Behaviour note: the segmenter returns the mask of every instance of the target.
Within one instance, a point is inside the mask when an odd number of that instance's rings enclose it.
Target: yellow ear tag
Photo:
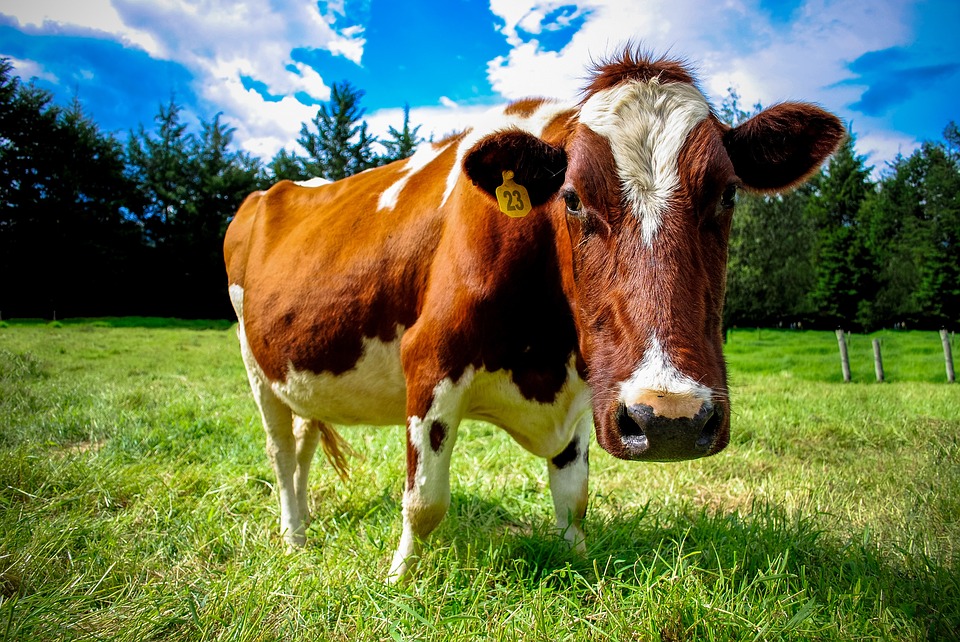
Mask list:
[[[516,184],[513,180],[514,172],[509,170],[502,171],[503,180],[503,184],[495,190],[499,206],[501,211],[508,216],[517,218],[526,216],[531,210],[531,206],[529,196],[526,188],[521,185]]]

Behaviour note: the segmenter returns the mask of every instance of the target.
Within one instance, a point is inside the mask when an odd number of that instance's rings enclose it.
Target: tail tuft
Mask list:
[[[326,457],[342,480],[347,480],[349,476],[349,467],[347,461],[347,456],[355,457],[359,456],[349,443],[332,427],[323,422],[313,421],[314,426],[319,429],[320,439],[320,445]]]

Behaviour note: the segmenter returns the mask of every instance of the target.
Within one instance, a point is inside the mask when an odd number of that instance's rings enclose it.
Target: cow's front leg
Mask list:
[[[446,514],[450,504],[450,462],[461,414],[462,386],[453,385],[449,379],[440,383],[428,398],[429,407],[423,415],[410,415],[407,424],[407,471],[403,501],[403,527],[400,541],[391,565],[388,581],[394,583],[404,580],[412,573],[421,551],[420,542],[432,532]]]
[[[585,553],[585,538],[582,523],[586,513],[588,496],[588,477],[589,461],[588,452],[590,441],[590,422],[589,417],[578,422],[573,437],[565,449],[548,461],[548,467],[551,492],[556,512],[557,528],[562,537],[578,552]]]

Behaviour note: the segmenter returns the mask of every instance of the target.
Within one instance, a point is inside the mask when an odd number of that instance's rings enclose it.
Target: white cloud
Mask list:
[[[503,33],[511,51],[488,62],[488,77],[495,91],[510,99],[536,94],[564,98],[574,97],[583,86],[589,62],[604,59],[629,40],[657,53],[669,53],[690,60],[708,97],[718,102],[732,84],[748,106],[758,102],[767,105],[790,98],[816,101],[850,119],[848,108],[864,89],[841,83],[852,78],[846,65],[866,52],[909,43],[910,36],[909,5],[898,0],[878,0],[867,4],[856,0],[805,0],[787,22],[776,22],[760,8],[759,0],[594,0],[576,3],[579,11],[587,15],[582,26],[561,51],[544,51],[537,39],[540,20],[561,3],[550,0],[490,0],[491,10],[504,21]]]
[[[439,103],[444,107],[451,108],[456,108],[458,104],[447,96],[441,96],[439,99]]]
[[[872,175],[874,180],[879,179],[881,173],[888,169],[888,164],[900,154],[907,157],[920,147],[920,143],[915,138],[868,125],[862,128],[858,127],[856,143],[857,152],[866,157],[866,166],[872,166]]]
[[[316,107],[305,106],[292,96],[299,91],[320,102],[329,98],[329,87],[312,67],[292,59],[291,52],[297,48],[325,50],[360,64],[365,44],[363,25],[354,24],[339,29],[336,22],[345,15],[344,3],[327,3],[323,14],[315,1],[277,0],[269,4],[256,0],[209,0],[199,3],[188,0],[46,0],[12,0],[0,12],[14,17],[23,25],[46,31],[91,31],[144,50],[154,58],[177,62],[194,73],[194,90],[205,101],[226,113],[237,130],[236,138],[246,149],[258,153],[291,144],[301,123],[316,114]],[[256,92],[242,88],[241,75],[264,84],[268,94],[285,97],[278,102],[267,101]]]
[[[445,106],[410,108],[410,122],[413,127],[421,125],[417,135],[427,140],[432,139],[439,140],[450,134],[462,131],[474,125],[479,117],[489,112],[490,106],[479,106],[469,107]],[[403,122],[403,110],[398,108],[376,110],[365,118],[371,133],[382,138],[386,136],[390,126],[400,130]]]
[[[54,83],[58,83],[59,79],[52,73],[47,70],[40,64],[35,61],[6,56],[13,67],[13,73],[26,81],[36,78]]]
[[[126,25],[110,0],[44,0],[10,0],[0,9],[0,13],[16,18],[21,26],[39,29],[62,26],[67,26],[77,29],[98,32],[111,36],[124,43],[134,45],[153,55],[160,51],[160,47],[152,35],[144,31]]]

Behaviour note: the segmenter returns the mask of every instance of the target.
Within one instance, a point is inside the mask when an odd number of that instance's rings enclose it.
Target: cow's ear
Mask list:
[[[723,141],[736,173],[747,189],[764,192],[778,191],[795,186],[807,178],[835,151],[846,136],[846,131],[838,118],[814,105],[806,103],[782,103],[769,108],[724,133]]]
[[[567,161],[564,149],[549,144],[537,137],[521,130],[506,130],[481,138],[466,154],[463,161],[463,170],[475,185],[495,198],[495,191],[503,182],[503,171],[514,171],[514,182],[525,187],[533,206],[539,205],[550,199],[563,184]]]

